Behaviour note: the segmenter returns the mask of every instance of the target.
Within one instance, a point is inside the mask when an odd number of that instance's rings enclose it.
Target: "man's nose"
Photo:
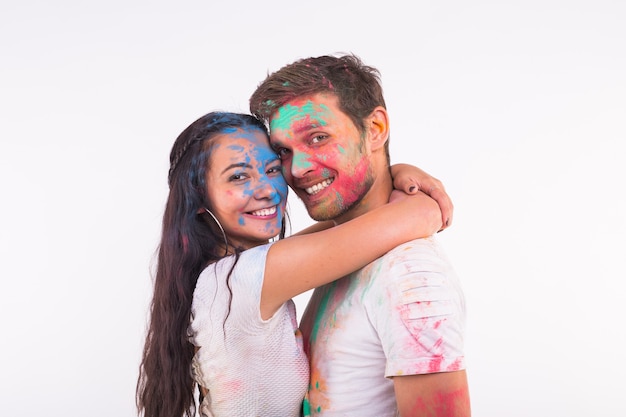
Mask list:
[[[313,170],[313,165],[311,155],[307,153],[303,152],[294,152],[291,162],[291,173],[293,177],[299,178],[303,178],[309,172]]]

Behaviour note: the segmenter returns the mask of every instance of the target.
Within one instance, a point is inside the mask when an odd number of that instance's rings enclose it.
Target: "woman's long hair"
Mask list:
[[[150,307],[150,316],[137,385],[136,397],[138,412],[146,417],[169,417],[194,416],[196,407],[193,396],[195,384],[189,371],[195,348],[188,340],[188,330],[193,293],[199,275],[204,268],[224,256],[224,237],[213,221],[200,212],[205,208],[212,209],[206,193],[207,185],[205,180],[210,160],[212,140],[216,135],[235,128],[257,128],[268,134],[265,125],[255,117],[243,114],[215,112],[201,117],[185,129],[177,138],[171,151],[168,181],[170,189],[164,212],[161,241],[159,245],[153,297]]]

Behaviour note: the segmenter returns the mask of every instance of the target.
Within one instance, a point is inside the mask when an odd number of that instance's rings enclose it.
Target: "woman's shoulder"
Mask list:
[[[272,243],[261,245],[244,251],[240,253],[238,258],[234,255],[225,257],[214,263],[209,265],[200,273],[196,286],[196,292],[206,286],[213,287],[220,282],[220,279],[230,275],[234,277],[252,277],[258,274],[262,276],[268,251]]]

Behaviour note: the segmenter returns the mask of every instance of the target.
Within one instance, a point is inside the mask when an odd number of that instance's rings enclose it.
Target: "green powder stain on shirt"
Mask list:
[[[336,281],[326,285],[330,287],[328,288],[320,302],[311,332],[309,339],[309,343],[311,344],[315,342],[319,331],[320,322],[323,316],[323,314],[326,310],[328,306],[329,300],[334,292],[336,285]]]

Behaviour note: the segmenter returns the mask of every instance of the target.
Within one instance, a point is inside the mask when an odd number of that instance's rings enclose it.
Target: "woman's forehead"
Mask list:
[[[212,155],[216,158],[213,163],[219,163],[223,158],[228,159],[245,158],[249,163],[258,162],[266,163],[269,160],[273,160],[277,158],[275,152],[270,145],[269,140],[264,132],[258,129],[239,129],[217,135],[214,139],[212,147]]]

